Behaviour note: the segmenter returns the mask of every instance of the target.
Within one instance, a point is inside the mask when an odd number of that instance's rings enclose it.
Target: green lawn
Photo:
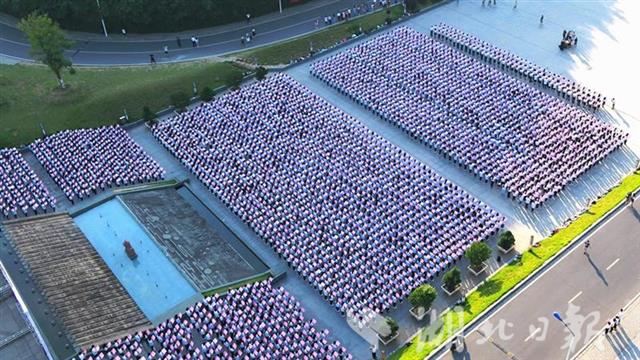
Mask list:
[[[227,63],[201,62],[192,63],[122,68],[78,68],[76,75],[66,75],[65,79],[69,86],[66,90],[58,89],[55,77],[47,67],[36,65],[0,65],[0,147],[18,146],[30,143],[33,139],[41,135],[39,124],[42,123],[48,133],[66,129],[92,127],[115,123],[125,108],[131,120],[141,118],[142,106],[147,105],[154,111],[167,107],[170,103],[169,96],[178,91],[192,92],[192,81],[197,81],[199,89],[206,85],[213,88],[223,85],[223,80],[230,72],[239,72],[239,69]]]
[[[263,65],[272,65],[289,64],[293,59],[308,56],[311,44],[315,50],[327,48],[332,46],[349,38],[362,27],[363,32],[368,32],[385,23],[385,20],[387,16],[385,11],[380,11],[337,24],[311,34],[290,40],[242,52],[231,54],[230,57],[237,58],[249,63],[257,63]],[[403,9],[402,5],[396,5],[390,8],[390,19],[395,20],[401,17],[403,13]]]
[[[429,353],[439,346],[457,331],[476,317],[545,262],[575,239],[581,233],[612,209],[625,198],[628,193],[640,187],[640,172],[636,172],[626,178],[583,214],[569,225],[548,238],[544,239],[537,248],[533,248],[523,254],[520,260],[512,262],[494,274],[482,285],[468,295],[462,311],[452,311],[444,313],[436,324],[431,327],[424,329],[422,333],[412,340],[412,344],[393,353],[390,359],[416,360],[425,358]]]

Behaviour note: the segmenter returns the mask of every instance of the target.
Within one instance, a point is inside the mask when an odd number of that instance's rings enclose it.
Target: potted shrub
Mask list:
[[[378,337],[381,342],[385,345],[387,345],[397,338],[399,334],[399,327],[396,321],[392,318],[388,316],[384,318],[385,320],[385,324],[387,328],[387,335],[382,335],[378,332]]]
[[[509,252],[514,249],[515,245],[515,238],[512,233],[513,232],[506,230],[508,231],[502,232],[498,241],[498,247],[501,252],[505,254]]]
[[[442,284],[441,288],[450,296],[452,295],[460,289],[462,280],[461,275],[459,268],[455,266],[445,273],[442,280]]]
[[[207,102],[212,100],[215,95],[215,92],[208,86],[206,86],[201,90],[200,95],[200,99],[203,101]]]
[[[465,253],[465,257],[469,260],[470,264],[468,268],[473,274],[477,276],[486,270],[487,266],[484,262],[489,259],[491,255],[491,250],[488,245],[482,242],[476,242],[467,249]]]
[[[412,291],[412,292],[409,296],[409,302],[414,306],[410,309],[410,313],[419,321],[423,319],[425,314],[429,311],[434,300],[436,299],[437,295],[435,288],[428,284],[423,284]]]
[[[190,102],[190,97],[187,93],[183,91],[179,91],[171,95],[170,98],[171,103],[177,112],[181,112],[184,111],[189,104]]]

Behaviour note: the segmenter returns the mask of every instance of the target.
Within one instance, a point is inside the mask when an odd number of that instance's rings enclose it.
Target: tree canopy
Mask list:
[[[73,42],[67,38],[56,22],[46,15],[40,14],[35,12],[20,21],[18,25],[19,29],[26,33],[31,46],[30,51],[30,55],[35,59],[47,65],[54,73],[61,87],[64,88],[65,84],[62,75],[62,71],[67,68],[71,69],[72,62],[64,56],[64,51],[72,46]]]

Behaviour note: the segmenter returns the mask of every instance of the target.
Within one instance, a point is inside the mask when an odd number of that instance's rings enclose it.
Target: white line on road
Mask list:
[[[618,258],[610,264],[606,269],[607,270],[609,270],[619,262],[620,258]]]
[[[524,341],[526,342],[530,340],[532,338],[539,332],[543,329],[539,328],[536,328]]]
[[[579,292],[572,298],[567,302],[570,303],[571,303],[580,296],[583,292],[581,291]]]

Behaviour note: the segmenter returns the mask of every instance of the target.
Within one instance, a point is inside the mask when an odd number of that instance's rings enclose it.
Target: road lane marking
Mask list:
[[[536,334],[542,330],[542,328],[537,328],[523,341],[526,342],[533,338]]]
[[[581,291],[579,292],[572,298],[567,302],[570,303],[571,303],[580,296],[583,292]]]
[[[606,270],[610,270],[611,268],[617,264],[620,259],[621,258],[618,258],[610,264],[606,269]]]

